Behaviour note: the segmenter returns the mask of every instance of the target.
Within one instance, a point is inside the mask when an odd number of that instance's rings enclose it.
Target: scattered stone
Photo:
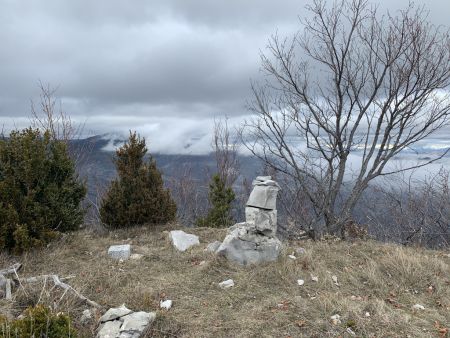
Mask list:
[[[114,338],[119,337],[120,331],[121,325],[122,327],[122,322],[119,320],[113,320],[115,321],[110,321],[106,322],[99,327],[99,332],[98,330],[97,338]]]
[[[124,304],[117,308],[111,308],[100,318],[100,322],[106,322],[114,320],[129,314],[133,312],[133,311],[129,309],[128,309]]]
[[[93,320],[93,316],[91,310],[89,309],[87,309],[82,312],[82,317],[81,315],[80,322],[81,324],[85,325],[89,323]]]
[[[111,258],[115,259],[120,260],[120,259],[125,260],[129,258],[131,254],[131,247],[128,243],[124,245],[115,245],[111,246],[108,250],[108,254]]]
[[[229,279],[219,283],[219,287],[223,289],[227,289],[233,287],[234,285],[234,281],[231,279]]]
[[[311,280],[315,282],[318,282],[318,276],[315,276],[311,274]]]
[[[347,327],[346,332],[353,336],[356,336],[356,334],[352,329],[351,327]]]
[[[178,250],[183,252],[195,245],[196,245],[200,244],[198,236],[192,234],[188,234],[181,230],[173,230],[175,231],[170,231],[169,236],[170,239],[174,247]]]
[[[168,310],[172,307],[173,301],[171,300],[167,300],[163,301],[160,301],[160,308],[163,309]]]
[[[123,323],[120,329],[120,337],[126,337],[126,338],[130,337],[137,338],[141,337],[142,333],[144,333],[148,326],[153,322],[156,317],[156,314],[152,312],[150,313],[142,311],[138,312],[134,312],[126,316],[122,317]]]
[[[412,306],[412,309],[415,310],[425,310],[425,307],[423,305],[419,304],[416,304]]]
[[[140,338],[149,325],[153,322],[156,317],[154,312],[147,313],[142,311],[138,312],[134,312],[123,305],[121,307],[109,309],[100,319],[100,324],[97,335],[97,338]]]
[[[219,247],[220,247],[221,243],[220,241],[215,241],[213,242],[208,244],[205,250],[206,251],[215,253]]]
[[[297,257],[293,255],[288,255],[289,258],[295,260],[297,259]]]
[[[143,258],[143,255],[142,254],[134,253],[136,254],[131,254],[130,259],[135,260],[139,260]]]
[[[298,279],[297,282],[298,285],[300,286],[304,285],[305,281],[302,279]]]
[[[333,275],[331,278],[333,282],[336,286],[340,286],[338,282],[337,276]]]
[[[333,325],[336,325],[341,324],[341,318],[340,320],[341,316],[338,314],[334,314],[336,315],[332,315],[330,318],[332,322]]]

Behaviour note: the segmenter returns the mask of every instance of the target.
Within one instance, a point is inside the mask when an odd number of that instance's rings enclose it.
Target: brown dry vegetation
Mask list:
[[[17,261],[25,264],[19,276],[26,277],[43,274],[76,275],[69,283],[89,298],[107,307],[125,304],[134,310],[157,311],[157,320],[148,336],[171,337],[317,337],[351,336],[345,331],[350,326],[358,337],[444,337],[449,334],[446,330],[450,325],[450,258],[448,252],[409,248],[366,241],[352,243],[332,240],[318,242],[304,241],[287,243],[281,259],[275,263],[247,268],[236,266],[203,250],[210,241],[223,239],[226,230],[220,229],[197,228],[188,230],[200,236],[201,244],[185,253],[175,251],[167,239],[167,231],[178,225],[150,229],[143,228],[115,231],[103,238],[84,231],[67,235],[44,250],[32,252],[20,257],[0,256],[1,268]],[[61,299],[62,293],[42,284],[33,288],[26,286],[16,291],[13,302],[0,301],[2,312],[16,316],[28,305],[38,302],[49,304],[59,311],[67,311],[74,319],[74,324],[87,337],[94,335],[95,327],[78,323],[81,312],[86,307],[66,294]],[[107,249],[111,244],[131,243],[133,252],[145,255],[141,260],[131,260],[121,263],[108,258]],[[165,297],[175,302],[170,311],[159,311],[159,300]],[[227,290],[219,289],[217,283],[230,278],[234,279],[236,286]],[[299,247],[306,248],[306,254],[297,254],[296,261],[286,256]],[[341,315],[342,324],[333,325],[329,317],[335,314]],[[426,310],[413,310],[412,306],[417,303],[423,305]],[[333,283],[331,275],[337,275],[339,287]],[[297,279],[305,279],[304,286],[297,285]],[[319,277],[317,282],[311,281],[311,274]]]

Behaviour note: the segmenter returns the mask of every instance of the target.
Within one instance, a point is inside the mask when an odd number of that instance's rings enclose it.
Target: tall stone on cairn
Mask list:
[[[229,228],[227,236],[216,252],[217,254],[225,256],[228,259],[242,265],[256,264],[266,262],[273,261],[277,259],[282,246],[280,240],[276,238],[277,222],[276,197],[280,189],[278,184],[272,180],[270,176],[258,176],[253,182],[253,189],[247,202],[245,210],[246,222],[238,223]]]

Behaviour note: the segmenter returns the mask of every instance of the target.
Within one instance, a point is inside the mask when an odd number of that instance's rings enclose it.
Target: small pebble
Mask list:
[[[423,305],[419,304],[416,304],[412,306],[412,309],[415,310],[425,310],[425,307]]]
[[[341,318],[340,320],[341,316],[338,314],[334,314],[336,315],[332,315],[330,318],[333,324],[336,325],[340,324],[341,322]]]
[[[163,309],[168,310],[172,307],[173,301],[171,300],[167,300],[163,301],[160,301],[160,308]]]
[[[234,286],[234,281],[231,279],[230,279],[219,283],[219,287],[223,289],[225,289],[230,288]]]

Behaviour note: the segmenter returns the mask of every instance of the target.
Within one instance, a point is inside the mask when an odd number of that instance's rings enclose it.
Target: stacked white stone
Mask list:
[[[216,252],[228,258],[228,259],[243,265],[254,264],[277,260],[281,247],[280,239],[276,238],[277,222],[276,197],[280,189],[279,185],[268,176],[258,176],[253,182],[253,189],[246,204],[245,214],[246,218],[246,222],[236,224],[228,230],[228,234]]]

